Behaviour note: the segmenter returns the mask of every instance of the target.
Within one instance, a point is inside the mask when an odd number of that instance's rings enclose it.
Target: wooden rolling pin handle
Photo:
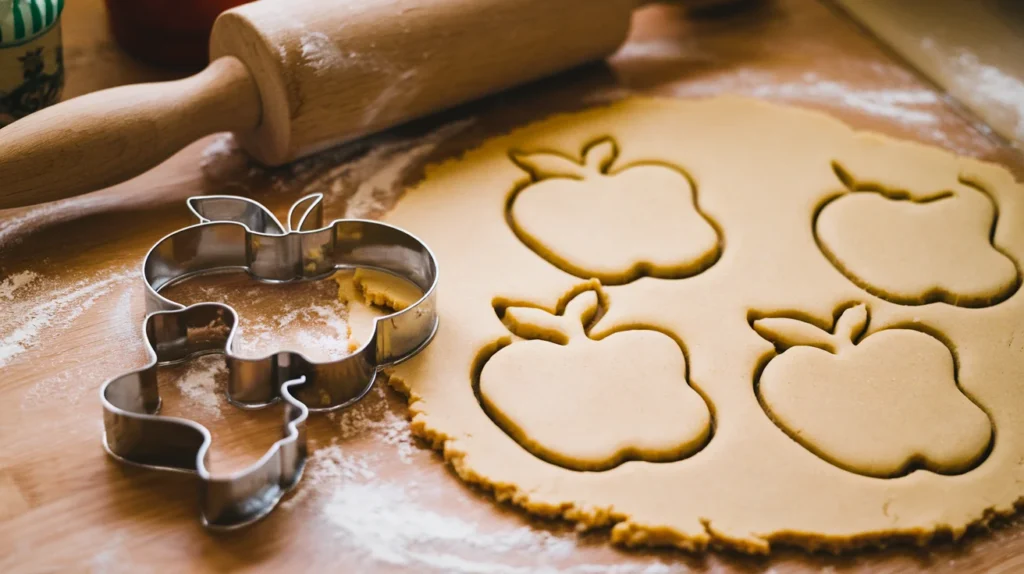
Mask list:
[[[26,117],[0,130],[0,209],[30,205],[60,199],[103,188],[136,176],[155,166],[200,137],[222,131],[248,132],[256,128],[261,120],[261,103],[258,89],[246,66],[232,56],[215,61],[200,74],[178,81],[132,85],[105,90],[69,100]]]

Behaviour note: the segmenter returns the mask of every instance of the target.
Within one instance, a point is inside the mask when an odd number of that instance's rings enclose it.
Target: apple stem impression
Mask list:
[[[841,349],[855,346],[858,339],[865,331],[868,320],[868,313],[866,305],[862,303],[844,310],[836,322],[832,333],[804,321],[782,317],[772,317],[755,320],[752,326],[759,335],[776,345],[780,352],[791,347],[800,346],[818,347],[833,353]]]
[[[526,450],[549,463],[578,471],[605,471],[631,459],[667,463],[685,458],[701,450],[711,437],[711,411],[699,393],[689,385],[685,353],[678,341],[659,331],[634,327],[594,339],[587,335],[601,309],[608,305],[595,280],[582,289],[563,297],[555,313],[534,307],[507,307],[502,318],[505,327],[522,339],[503,346],[481,366],[478,389],[482,408],[495,423]]]
[[[697,274],[713,265],[721,254],[722,239],[714,224],[698,207],[696,185],[687,172],[666,159],[659,158],[620,160],[620,143],[611,137],[604,137],[584,146],[579,158],[552,150],[526,152],[510,150],[510,160],[530,175],[530,180],[512,191],[506,209],[507,221],[518,239],[542,258],[564,271],[584,279],[596,279],[605,285],[622,285],[646,275],[666,279],[679,279]]]
[[[597,315],[601,305],[601,292],[597,289],[588,289],[576,295],[566,303],[563,311],[556,315],[542,309],[528,307],[508,307],[502,320],[509,331],[524,339],[539,339],[566,346],[570,341],[588,338],[587,328]]]
[[[754,320],[753,329],[776,347],[777,354],[770,358],[754,382],[759,401],[769,418],[795,442],[837,467],[866,476],[893,478],[921,469],[943,474],[958,474],[970,470],[984,458],[992,438],[992,424],[984,410],[959,388],[956,362],[952,351],[942,340],[925,331],[904,327],[884,328],[862,338],[868,322],[867,306],[861,304],[845,309],[836,320],[834,334],[800,319],[779,317]]]
[[[579,163],[573,159],[556,153],[534,153],[512,152],[510,157],[519,167],[530,174],[533,179],[538,180],[555,177],[566,177],[583,180],[589,177],[606,175],[620,152],[615,143],[611,138],[606,137],[588,145],[583,151],[583,162]]]

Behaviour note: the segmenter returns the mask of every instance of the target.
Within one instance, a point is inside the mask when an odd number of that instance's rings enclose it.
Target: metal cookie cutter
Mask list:
[[[202,523],[211,529],[231,529],[247,525],[268,514],[301,477],[307,457],[305,422],[309,412],[344,408],[359,400],[371,389],[379,370],[414,356],[430,342],[438,326],[435,302],[437,263],[430,249],[419,239],[396,227],[369,220],[337,220],[323,227],[322,195],[316,194],[301,199],[290,209],[286,227],[259,203],[236,196],[204,196],[189,198],[188,205],[201,222],[163,237],[147,254],[143,268],[147,292],[147,315],[143,328],[150,360],[148,365],[105,382],[101,389],[105,428],[104,448],[119,461],[152,468],[196,473],[201,481],[200,498]],[[371,340],[351,355],[333,362],[314,362],[300,353],[283,351],[256,360],[233,355],[232,342],[238,315],[229,305],[205,303],[185,307],[160,295],[161,289],[199,274],[243,270],[259,280],[270,282],[304,281],[326,277],[338,270],[359,267],[377,269],[410,280],[425,293],[417,302],[404,310],[376,319]],[[233,405],[252,410],[283,400],[287,408],[281,437],[264,456],[243,471],[213,477],[205,465],[211,436],[204,426],[181,418],[157,416],[161,405],[157,384],[157,367],[209,353],[224,353],[228,370],[227,397]]]

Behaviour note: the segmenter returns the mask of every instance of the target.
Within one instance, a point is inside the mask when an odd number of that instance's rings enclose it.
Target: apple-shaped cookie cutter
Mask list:
[[[201,222],[166,235],[148,253],[143,262],[147,307],[143,330],[149,359],[147,366],[104,382],[100,392],[104,413],[104,449],[117,460],[138,466],[197,474],[200,479],[201,521],[210,529],[232,529],[250,524],[270,513],[282,497],[300,480],[307,457],[305,422],[310,411],[328,411],[347,407],[362,398],[372,387],[379,370],[412,357],[429,344],[438,327],[435,299],[438,272],[436,260],[428,246],[411,234],[385,223],[344,218],[323,226],[322,194],[303,197],[291,207],[285,225],[258,202],[235,196],[199,196],[188,199],[188,206]],[[163,288],[198,275],[242,270],[264,283],[318,280],[345,268],[369,268],[393,274],[415,283],[424,294],[414,305],[375,320],[371,339],[350,355],[336,361],[316,362],[295,351],[280,351],[261,358],[242,358],[231,353],[237,317],[232,307],[218,303],[201,303],[186,307],[159,294]],[[227,400],[242,409],[258,409],[283,400],[286,410],[282,436],[257,462],[238,472],[213,477],[205,463],[212,436],[204,426],[186,419],[158,416],[161,404],[157,383],[157,368],[212,353],[223,353],[228,367]]]

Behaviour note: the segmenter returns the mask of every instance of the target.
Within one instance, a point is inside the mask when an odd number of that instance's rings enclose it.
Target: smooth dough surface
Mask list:
[[[508,344],[483,363],[479,386],[482,404],[509,435],[538,457],[574,470],[607,470],[627,459],[661,461],[681,459],[700,450],[711,432],[711,419],[708,407],[687,382],[685,356],[675,341],[661,332],[639,329],[620,331],[600,340],[591,339],[584,328],[599,303],[593,289],[574,296],[553,326],[548,322],[555,317],[542,309],[512,308],[506,310],[506,324],[514,334],[530,340]]]
[[[653,162],[619,165],[617,147],[612,139],[605,138],[586,146],[579,160],[553,152],[512,152],[511,159],[531,175],[532,180],[510,198],[509,219],[518,236],[541,256],[560,268],[583,278],[596,278],[606,284],[621,284],[645,275],[667,278],[679,278],[695,274],[711,265],[720,253],[720,240],[715,229],[696,205],[693,187],[684,171],[674,166]],[[652,213],[666,215],[651,218]]]
[[[938,531],[960,536],[969,525],[1011,512],[1024,494],[1024,297],[1007,273],[1006,260],[1017,278],[1024,253],[1024,188],[1003,167],[852,129],[824,114],[734,97],[694,101],[638,99],[538,121],[429,170],[422,184],[408,192],[387,219],[427,241],[439,259],[441,328],[430,347],[392,372],[392,383],[409,395],[414,431],[442,450],[461,478],[539,515],[560,516],[588,527],[612,525],[611,540],[625,545],[670,545],[697,550],[713,544],[766,553],[774,542],[843,549],[897,537],[927,541]],[[515,161],[516,154],[552,152],[585,164],[587,148],[609,138],[617,149],[616,165],[662,165],[687,174],[701,218],[719,237],[717,257],[684,278],[641,277],[603,288],[602,314],[587,336],[599,343],[630,332],[664,334],[682,349],[686,383],[710,408],[710,436],[673,461],[628,460],[606,469],[581,471],[534,453],[486,411],[479,386],[491,360],[519,347],[499,379],[483,379],[491,401],[519,378],[524,393],[500,405],[525,436],[572,461],[604,458],[615,439],[635,450],[669,451],[668,440],[649,445],[621,428],[601,438],[596,452],[559,438],[547,417],[582,406],[572,392],[544,393],[532,377],[511,372],[526,368],[541,345],[555,358],[559,339],[574,338],[558,320],[559,305],[594,285],[592,280],[564,270],[518,236],[509,213],[514,195],[537,181]],[[840,206],[862,194],[843,181],[843,171],[874,185],[924,196],[943,190],[981,190],[996,208],[961,218],[946,209],[918,213],[894,208],[885,225],[932,216],[945,237],[922,237],[914,249],[930,259],[913,272],[881,266],[862,250],[862,232],[829,234],[827,249],[820,244],[817,218],[826,205]],[[606,347],[606,354],[621,359],[620,383],[581,422],[595,425],[670,387],[643,385],[624,345]],[[622,225],[669,226],[680,214],[654,205],[644,219],[639,204],[621,209],[633,218]],[[520,340],[496,310],[530,308],[515,321],[535,324],[529,336],[554,342]],[[832,216],[827,226],[870,226],[875,207]],[[563,192],[556,201],[567,225],[580,230],[576,207]],[[971,280],[975,255],[1000,268],[981,282]],[[937,286],[948,296],[925,300],[914,297]],[[941,257],[950,246],[965,245],[962,257]],[[620,265],[643,264],[644,253],[631,253]],[[559,240],[538,236],[541,247],[555,251]],[[844,271],[833,259],[865,263]],[[904,420],[874,426],[897,412]],[[588,233],[608,233],[598,219]],[[912,239],[889,229],[893,242]],[[819,413],[839,413],[834,425]]]
[[[845,310],[837,321],[833,335],[793,318],[762,319],[754,322],[754,329],[774,342],[792,346],[767,364],[758,381],[758,393],[771,417],[792,438],[834,464],[862,474],[884,477],[897,475],[916,466],[947,474],[966,471],[985,454],[993,433],[987,414],[957,389],[953,354],[943,343],[929,334],[909,328],[886,329],[859,340],[869,318],[864,304]]]
[[[1019,273],[1013,261],[990,244],[990,234],[996,217],[996,206],[982,185],[969,181],[950,181],[947,188],[936,190],[921,189],[912,191],[888,188],[875,182],[859,182],[852,180],[852,174],[843,174],[852,193],[843,194],[826,204],[817,220],[815,230],[824,251],[851,280],[880,297],[896,303],[917,304],[938,301],[969,307],[987,306],[1012,294],[1019,284]]]

